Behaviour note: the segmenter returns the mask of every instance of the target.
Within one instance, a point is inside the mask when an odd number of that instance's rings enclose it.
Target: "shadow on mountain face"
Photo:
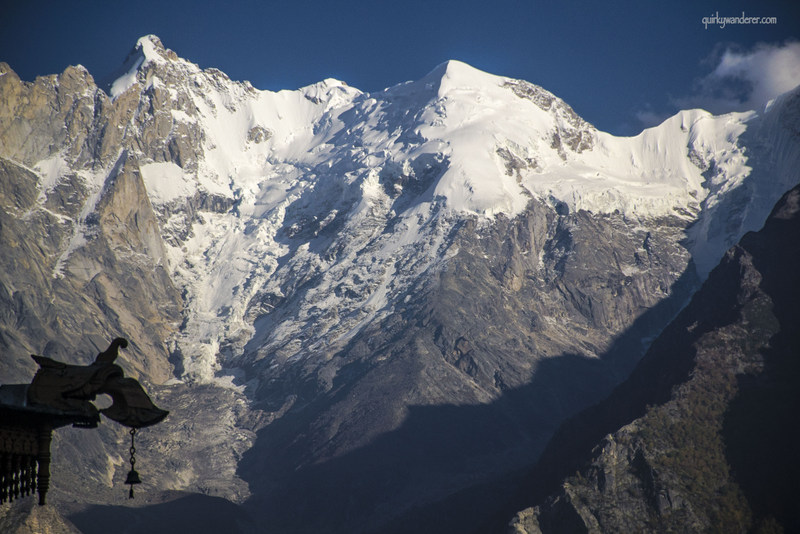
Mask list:
[[[740,380],[740,393],[730,404],[723,426],[726,458],[731,467],[734,478],[743,491],[752,510],[756,531],[766,531],[771,521],[783,526],[785,532],[800,532],[800,519],[797,514],[797,497],[800,493],[800,464],[797,460],[797,452],[800,448],[800,430],[797,425],[797,418],[800,411],[800,394],[797,387],[800,382],[799,338],[782,326],[782,331],[770,340],[770,348],[764,352],[765,362],[765,376],[758,380]],[[795,313],[794,330],[800,318]]]
[[[240,463],[239,475],[249,483],[254,496],[244,506],[277,533],[331,532],[469,532],[515,494],[517,476],[534,463],[561,421],[605,397],[634,364],[631,353],[641,354],[643,340],[656,334],[654,325],[665,325],[685,303],[694,277],[683,274],[669,297],[641,316],[601,359],[569,354],[540,360],[530,383],[507,392],[490,404],[410,406],[400,427],[380,435],[365,445],[322,462],[312,451],[321,449],[320,437],[308,432],[325,408],[350,395],[357,382],[369,381],[385,389],[382,394],[397,397],[414,384],[411,369],[421,368],[420,355],[410,350],[374,366],[362,360],[340,370],[340,374],[351,373],[347,384],[298,410],[289,413],[259,432],[259,438]]]
[[[70,521],[84,534],[119,534],[168,533],[217,534],[221,533],[240,534],[247,534],[260,531],[252,520],[242,508],[223,498],[197,494],[192,494],[166,503],[139,508],[124,506],[93,506],[81,512],[69,516]]]
[[[265,441],[247,454],[258,455],[258,466],[248,480],[255,495],[246,506],[252,514],[262,516],[275,532],[364,532],[385,530],[393,517],[416,505],[422,506],[484,480],[489,475],[512,470],[531,461],[531,455],[542,448],[553,429],[552,413],[570,409],[573,399],[556,399],[553,392],[583,387],[583,393],[601,394],[605,373],[602,362],[572,355],[542,363],[536,375],[538,379],[529,386],[510,392],[493,404],[462,406],[412,406],[405,421],[397,430],[383,434],[364,447],[322,463],[294,468],[304,455],[302,450],[281,452],[270,446],[269,440],[278,432],[290,432],[294,424],[291,418],[261,438]],[[408,526],[416,532],[460,531],[470,520],[471,511],[464,509],[463,518],[451,516],[440,525],[415,524]],[[477,495],[479,502],[498,495]],[[240,476],[248,478],[246,462]]]
[[[797,460],[797,452],[800,448],[800,428],[796,425],[800,410],[800,332],[800,286],[797,282],[800,250],[794,245],[800,241],[800,228],[796,215],[800,201],[800,188],[795,188],[776,217],[772,217],[765,229],[771,229],[773,236],[780,236],[780,241],[769,241],[752,234],[742,239],[742,245],[752,253],[754,265],[763,276],[761,286],[773,302],[773,313],[780,323],[780,331],[770,339],[769,348],[764,351],[765,372],[754,379],[741,377],[738,394],[730,404],[723,425],[727,460],[753,511],[756,527],[765,530],[770,520],[777,521],[788,532],[800,532],[800,519],[796,513],[797,497],[800,493],[800,464]]]
[[[249,485],[254,496],[241,507],[216,497],[193,495],[170,502],[145,507],[95,506],[69,517],[86,534],[106,532],[147,532],[153,534],[183,532],[250,532],[253,517],[258,521],[254,532],[297,533],[468,532],[485,521],[517,494],[520,477],[537,459],[560,422],[606,396],[633,363],[630,353],[641,354],[643,340],[655,336],[654,326],[666,324],[685,303],[694,279],[684,272],[669,297],[642,315],[601,359],[570,354],[540,359],[530,383],[508,391],[490,404],[410,406],[400,426],[347,453],[316,463],[312,450],[318,450],[320,437],[308,431],[326,407],[345,398],[364,378],[386,389],[385,395],[401,396],[422,365],[419,354],[410,348],[379,364],[358,360],[340,369],[336,379],[343,382],[301,409],[293,410],[260,431],[255,446],[244,454],[238,473]]]
[[[608,398],[564,422],[520,487],[520,495],[504,505],[505,510],[475,532],[503,532],[514,514],[535,504],[543,505],[545,497],[553,495],[565,478],[584,469],[593,455],[592,450],[604,437],[644,414],[648,406],[658,406],[677,395],[686,395],[671,389],[696,372],[710,380],[720,380],[708,374],[719,370],[710,365],[709,345],[698,352],[695,344],[708,333],[717,332],[736,323],[755,341],[759,331],[774,331],[767,324],[777,317],[780,323],[779,331],[760,348],[765,370],[756,373],[738,368],[738,394],[726,408],[723,425],[724,453],[731,469],[732,480],[743,490],[753,514],[753,531],[758,532],[799,531],[795,500],[800,490],[800,463],[796,461],[800,438],[796,423],[800,402],[800,391],[797,387],[800,376],[800,331],[796,328],[800,318],[800,286],[797,275],[800,264],[800,250],[790,245],[800,241],[800,208],[800,189],[799,185],[779,203],[762,231],[748,234],[715,270],[690,303],[659,337],[627,380],[618,386]],[[549,512],[576,511],[571,505],[557,506],[550,500],[539,519],[543,531],[563,532],[570,526],[569,517],[546,516]],[[757,307],[749,307],[746,316],[741,312],[749,300],[740,296],[747,284],[757,284],[773,303],[772,311],[763,315]],[[647,438],[654,449],[665,446],[656,438]],[[701,456],[713,452],[703,449],[697,451]],[[737,513],[749,514],[750,510],[737,509]],[[588,487],[597,482],[586,478]],[[754,270],[745,265],[751,259]]]

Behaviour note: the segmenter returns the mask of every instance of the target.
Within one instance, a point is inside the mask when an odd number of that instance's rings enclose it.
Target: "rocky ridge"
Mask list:
[[[544,480],[577,467],[577,471],[563,480],[559,489],[536,506],[519,512],[511,524],[511,532],[606,532],[631,531],[672,532],[795,531],[798,525],[791,511],[798,467],[791,451],[798,438],[791,416],[800,401],[796,393],[798,337],[796,333],[798,286],[796,274],[800,259],[795,249],[785,245],[800,237],[800,189],[795,188],[782,199],[761,231],[747,234],[737,246],[732,248],[691,302],[657,340],[632,375],[605,402],[570,421],[555,436],[530,482],[541,490]],[[596,436],[609,432],[587,453]]]

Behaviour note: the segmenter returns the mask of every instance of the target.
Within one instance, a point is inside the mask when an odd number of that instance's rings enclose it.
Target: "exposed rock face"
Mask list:
[[[36,176],[22,167],[3,159],[0,165],[4,183],[2,221],[3,242],[8,253],[3,255],[3,309],[7,313],[1,327],[4,350],[17,356],[17,360],[3,359],[5,381],[22,380],[36,367],[27,354],[45,352],[56,357],[73,359],[80,354],[87,361],[108,344],[107,332],[130,332],[137,336],[126,362],[149,380],[165,381],[171,374],[167,360],[169,352],[164,342],[180,318],[180,299],[167,273],[163,249],[153,213],[135,169],[122,161],[113,169],[99,198],[93,217],[80,221],[68,215],[86,195],[80,187],[55,189],[40,204]]]
[[[800,188],[795,188],[783,198],[762,230],[745,236],[727,255],[689,305],[660,336],[630,378],[603,403],[570,421],[554,438],[535,473],[534,488],[559,472],[568,472],[587,452],[596,435],[611,431],[595,447],[575,475],[565,478],[559,490],[535,507],[519,512],[511,524],[511,532],[570,532],[673,531],[696,532],[795,531],[799,526],[792,510],[800,467],[792,451],[800,438],[793,422],[800,400],[797,392],[799,337],[797,333],[800,255],[795,247],[786,246],[800,239]]]
[[[509,495],[486,485],[532,464],[562,419],[603,398],[627,373],[700,282],[692,255],[703,251],[708,262],[752,223],[788,182],[797,183],[796,94],[775,105],[770,116],[715,118],[703,112],[683,112],[637,139],[622,140],[597,131],[554,95],[530,83],[491,76],[454,61],[441,65],[424,78],[371,96],[332,79],[295,91],[267,93],[179,58],[152,35],[141,39],[105,92],[80,66],[26,83],[0,63],[0,247],[0,366],[0,381],[27,382],[35,369],[27,354],[38,353],[74,363],[86,362],[118,335],[133,341],[122,357],[127,372],[146,382],[157,404],[172,412],[163,424],[142,434],[139,456],[146,500],[138,520],[144,531],[164,531],[169,510],[213,510],[268,523],[280,532],[355,532],[432,529],[428,520],[466,491],[472,502]],[[107,425],[95,433],[66,428],[56,436],[53,497],[88,532],[102,532],[124,498],[126,434]],[[488,508],[469,505],[438,525],[439,531],[467,529],[486,518]],[[774,171],[775,181],[749,178],[744,130],[757,168]]]
[[[47,352],[62,359],[73,357],[107,345],[108,332],[131,332],[134,369],[153,381],[162,382],[171,375],[165,342],[180,320],[181,300],[169,276],[160,231],[137,167],[114,132],[123,131],[132,113],[131,102],[111,101],[82,67],[69,67],[62,75],[37,78],[34,84],[23,82],[3,63],[0,78],[0,151],[4,188],[3,195],[4,243],[20,248],[18,253],[4,255],[3,286],[14,305],[3,306],[4,310],[16,309],[14,320],[3,325],[9,339],[3,344],[10,354],[23,355],[32,352]],[[8,368],[9,378],[34,365],[28,364]],[[99,175],[101,187],[95,187],[89,175]],[[48,327],[39,323],[43,320],[55,322]],[[32,325],[19,324],[27,316]]]
[[[69,521],[64,518],[52,507],[41,507],[37,505],[34,499],[27,499],[11,505],[6,504],[0,511],[0,530],[5,533],[12,534],[81,534],[79,530]]]
[[[554,111],[559,119],[559,129],[553,133],[551,147],[557,150],[559,155],[566,160],[567,156],[562,143],[567,145],[571,150],[578,153],[593,148],[593,137],[589,131],[590,125],[577,115],[572,108],[560,99],[554,98],[552,94],[533,84],[519,80],[508,81],[505,85],[510,88],[518,97],[529,100],[545,111]]]
[[[468,222],[451,237],[458,252],[438,277],[415,289],[411,301],[374,327],[369,327],[320,369],[308,362],[295,380],[306,387],[295,391],[294,408],[259,433],[266,438],[246,453],[242,472],[254,491],[252,514],[257,508],[279,530],[385,531],[403,514],[415,507],[444,499],[465,485],[519,468],[540,452],[557,422],[604,395],[643,347],[640,343],[675,314],[693,286],[691,277],[676,282],[673,272],[685,268],[688,259],[674,243],[682,225],[663,220],[658,232],[635,232],[621,217],[593,218],[584,213],[559,217],[553,208],[534,202],[524,216],[481,229]],[[275,381],[263,396],[280,409],[284,383]],[[616,262],[636,265],[638,253],[650,268],[625,277]],[[469,528],[479,510],[458,510],[466,523],[451,523],[446,529]],[[586,277],[589,260],[599,269],[605,276]],[[576,346],[585,354],[605,355],[605,359],[559,355],[577,352]],[[673,298],[657,310],[645,311],[669,295],[671,284]],[[309,513],[300,526],[297,519],[299,501]],[[426,530],[426,525],[413,522],[397,529]],[[597,243],[590,251],[575,251],[585,243]],[[337,487],[359,488],[356,493],[336,491]],[[543,362],[532,354],[554,356]],[[561,255],[548,251],[562,246]]]
[[[133,92],[111,100],[84,69],[70,67],[62,75],[37,78],[35,83],[23,82],[3,63],[0,78],[0,238],[4,251],[0,258],[0,379],[3,383],[30,382],[37,365],[28,357],[33,352],[73,363],[88,363],[118,334],[132,340],[119,361],[126,371],[144,382],[156,398],[163,398],[181,412],[196,414],[200,425],[207,406],[210,411],[202,429],[214,429],[212,437],[202,438],[181,416],[164,424],[172,438],[165,443],[149,442],[147,431],[141,436],[140,459],[145,487],[181,489],[206,485],[219,481],[226,497],[242,500],[248,488],[235,478],[235,452],[243,449],[229,440],[248,442],[249,429],[235,427],[242,398],[232,390],[197,390],[187,397],[182,387],[157,388],[174,376],[171,359],[185,304],[173,280],[159,222],[149,199],[139,167],[144,146],[160,161],[170,158],[188,166],[193,160],[193,137],[178,126],[164,125],[163,89],[151,88],[141,97]],[[121,502],[127,434],[121,428],[104,426],[96,432],[65,428],[55,433],[52,503],[76,501],[75,488],[90,488],[91,498],[82,502]],[[221,458],[198,469],[193,460],[207,456]]]

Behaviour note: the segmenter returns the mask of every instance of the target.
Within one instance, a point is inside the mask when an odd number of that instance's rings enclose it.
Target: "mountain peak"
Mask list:
[[[488,77],[494,78],[494,75],[487,73],[459,60],[450,59],[436,67],[442,70],[445,76],[457,79],[460,78]]]
[[[144,57],[146,61],[153,61],[160,62],[168,58],[168,52],[159,37],[152,34],[148,34],[138,39],[134,50],[140,52]]]
[[[325,103],[326,109],[340,105],[351,100],[362,93],[358,89],[350,87],[347,83],[333,78],[327,78],[324,80],[299,89],[306,99],[316,104],[320,104]]]
[[[111,82],[108,86],[108,91],[113,99],[123,93],[135,83],[138,71],[149,64],[164,64],[178,59],[177,53],[165,48],[160,38],[152,34],[148,34],[138,39],[136,44],[120,67],[111,78]]]
[[[446,92],[453,89],[459,89],[483,87],[490,85],[498,85],[500,78],[496,76],[480,70],[466,63],[456,60],[451,59],[440,64],[436,67],[427,75],[422,79],[427,83],[437,83],[440,97]]]

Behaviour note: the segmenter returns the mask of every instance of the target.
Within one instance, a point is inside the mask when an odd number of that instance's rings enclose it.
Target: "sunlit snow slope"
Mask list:
[[[165,50],[156,37],[142,37],[109,92],[115,100],[141,91],[158,103],[170,157],[139,161],[150,199],[162,219],[171,271],[185,295],[187,313],[176,351],[182,357],[181,377],[208,381],[244,353],[250,361],[269,356],[272,366],[310,354],[332,353],[369,322],[386,314],[424,272],[439,268],[453,253],[445,238],[455,221],[472,216],[488,222],[501,213],[510,218],[522,212],[532,197],[563,209],[622,214],[632,220],[677,217],[692,222],[686,245],[702,278],[745,231],[757,228],[780,195],[798,180],[798,144],[776,126],[780,100],[768,111],[715,116],[700,110],[684,111],[635,137],[621,138],[596,130],[553,94],[527,82],[491,75],[454,60],[441,64],[422,79],[368,94],[331,79],[294,91],[268,92],[231,80],[215,69],[203,70]],[[747,145],[749,134],[764,129],[776,132],[767,144]],[[747,181],[755,159],[769,179]],[[40,162],[41,173],[58,166],[58,161]]]

